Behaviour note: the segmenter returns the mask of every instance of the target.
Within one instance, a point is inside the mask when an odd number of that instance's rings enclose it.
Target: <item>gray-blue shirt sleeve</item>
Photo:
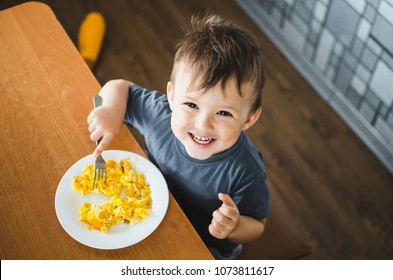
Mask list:
[[[135,84],[129,88],[129,96],[125,118],[124,122],[130,125],[140,132],[144,137],[148,130],[150,129],[160,121],[161,117],[169,108],[167,100],[167,96],[157,91],[150,91],[139,86]]]

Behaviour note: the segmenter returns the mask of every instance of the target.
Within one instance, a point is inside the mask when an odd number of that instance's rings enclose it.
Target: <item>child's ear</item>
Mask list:
[[[260,116],[262,112],[262,107],[259,107],[257,110],[250,114],[247,120],[243,125],[243,126],[242,130],[244,131],[246,130],[256,123]]]
[[[172,105],[174,94],[174,90],[173,85],[171,81],[170,80],[167,84],[167,94],[169,105],[172,111]]]

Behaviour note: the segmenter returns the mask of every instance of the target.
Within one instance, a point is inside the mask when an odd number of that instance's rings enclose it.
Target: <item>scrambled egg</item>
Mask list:
[[[136,223],[146,218],[150,214],[152,201],[150,194],[150,188],[146,182],[143,174],[137,172],[132,166],[128,158],[120,160],[120,167],[117,167],[116,161],[111,159],[106,161],[107,167],[107,178],[99,180],[95,189],[93,191],[94,165],[89,165],[84,168],[81,176],[73,176],[73,189],[80,192],[82,196],[89,193],[101,193],[109,197],[109,201],[99,206],[93,205],[89,202],[84,203],[79,209],[80,221],[89,224],[89,229],[94,229],[106,232],[118,222],[128,223]]]

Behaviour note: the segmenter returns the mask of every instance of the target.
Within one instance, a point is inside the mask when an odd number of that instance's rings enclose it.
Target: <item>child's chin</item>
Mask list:
[[[211,155],[209,154],[199,153],[196,151],[190,151],[186,149],[188,155],[192,158],[198,160],[205,160],[211,157]]]

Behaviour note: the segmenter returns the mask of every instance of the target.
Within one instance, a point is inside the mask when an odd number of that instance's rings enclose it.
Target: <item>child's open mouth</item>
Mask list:
[[[190,135],[196,143],[200,144],[205,145],[209,144],[215,140],[214,138],[207,138],[195,135],[196,134],[189,133]]]

